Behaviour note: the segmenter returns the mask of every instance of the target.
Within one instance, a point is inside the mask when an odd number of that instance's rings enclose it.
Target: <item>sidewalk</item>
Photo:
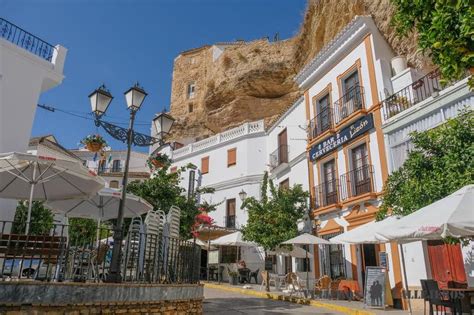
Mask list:
[[[244,290],[243,285],[234,286],[224,283],[219,284],[214,282],[203,282],[205,287],[239,293],[269,299],[282,300],[294,303],[304,304],[327,309],[351,315],[369,315],[380,314],[403,315],[409,314],[407,311],[388,308],[384,310],[372,309],[366,308],[363,302],[357,301],[335,300],[318,299],[314,300],[306,299],[295,296],[291,296],[280,291],[276,291],[273,287],[270,292],[260,291],[260,285],[254,284],[246,285],[252,287]],[[413,312],[414,315],[422,314],[422,312]]]

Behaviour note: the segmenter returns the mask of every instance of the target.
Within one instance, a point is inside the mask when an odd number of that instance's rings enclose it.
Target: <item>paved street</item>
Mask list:
[[[242,294],[221,290],[206,288],[204,288],[205,301],[204,302],[204,314],[223,314],[227,315],[242,314],[343,314],[322,308],[318,308],[281,301],[270,300]]]

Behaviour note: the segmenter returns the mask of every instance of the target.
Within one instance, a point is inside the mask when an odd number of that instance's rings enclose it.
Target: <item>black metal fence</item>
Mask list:
[[[335,124],[340,123],[344,119],[349,116],[353,113],[364,108],[364,90],[362,86],[355,86],[348,91],[338,100],[334,104],[334,118]]]
[[[93,236],[90,232],[87,237],[80,231],[69,231],[70,226],[64,225],[53,225],[49,228],[37,227],[32,223],[30,235],[16,233],[12,222],[0,221],[0,280],[8,281],[12,279],[30,279],[44,281],[67,281],[84,282],[89,281],[100,282],[105,280],[109,271],[113,243],[112,232],[110,228],[100,227]],[[143,231],[128,231],[121,246],[121,259],[122,277],[124,282],[163,283],[197,283],[199,279],[199,273],[201,254],[201,248],[193,242],[167,236],[162,233],[147,233]]]
[[[236,227],[236,216],[234,215],[229,215],[224,217],[225,226],[226,228],[230,228],[235,229]]]
[[[339,192],[340,190],[339,183],[338,179],[334,179],[326,182],[324,182],[318,185],[314,186],[314,207],[315,209],[328,206],[334,204],[338,203],[340,200]]]
[[[0,37],[5,39],[18,46],[46,60],[51,62],[55,48],[54,46],[41,39],[10,22],[0,17]]]
[[[372,192],[374,192],[374,172],[373,165],[367,164],[350,171],[340,176],[341,188],[341,199],[344,200],[353,197]]]
[[[317,114],[310,122],[309,131],[309,135],[310,139],[311,139],[315,138],[324,133],[324,132],[333,128],[333,113],[331,109],[331,107],[327,106],[329,107],[326,107]]]
[[[270,164],[271,168],[275,168],[283,163],[288,163],[289,161],[289,146],[287,145],[280,145],[275,151],[270,154]]]

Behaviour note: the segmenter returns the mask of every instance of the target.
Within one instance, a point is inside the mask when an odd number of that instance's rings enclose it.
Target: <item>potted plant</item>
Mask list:
[[[89,135],[83,139],[81,140],[81,144],[85,145],[85,146],[89,151],[94,152],[98,152],[108,145],[105,139],[101,136],[97,134],[98,135]]]
[[[232,285],[237,285],[238,283],[238,273],[235,271],[230,271],[228,272],[229,280],[229,284]]]
[[[410,107],[410,102],[407,97],[403,96],[401,96],[393,95],[392,97],[387,100],[388,109],[389,113],[389,117],[391,117],[402,111],[407,108]]]
[[[156,153],[155,155],[150,156],[147,162],[147,163],[150,168],[151,169],[155,169],[163,167],[166,165],[172,164],[171,163],[171,159],[165,154],[160,153]]]

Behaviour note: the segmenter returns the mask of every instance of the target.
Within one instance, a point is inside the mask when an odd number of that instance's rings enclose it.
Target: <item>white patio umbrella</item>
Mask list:
[[[218,238],[212,241],[211,242],[212,245],[219,246],[230,246],[251,247],[258,247],[258,244],[251,242],[245,241],[241,232],[237,230],[237,232],[232,233]]]
[[[68,217],[92,218],[98,221],[98,233],[101,221],[117,218],[119,204],[121,199],[121,189],[104,188],[90,198],[84,199],[70,199],[50,201],[46,202],[45,206],[49,208],[55,213],[62,214]],[[139,216],[153,209],[153,206],[143,199],[132,194],[127,194],[124,211],[124,217],[126,218]]]
[[[303,248],[294,246],[292,250],[280,247],[276,248],[275,251],[269,251],[268,254],[271,255],[276,255],[289,256],[297,258],[307,258],[305,257],[311,258],[314,256]]]
[[[397,222],[401,218],[397,216],[391,216],[381,221],[373,221],[362,225],[349,231],[345,232],[334,237],[330,239],[330,242],[338,244],[375,244],[391,242],[389,240],[381,235],[380,232]]]
[[[303,233],[303,234],[281,243],[281,244],[298,245],[329,245],[332,243],[331,242],[308,233]],[[308,268],[306,268],[306,289],[308,292],[309,288],[309,275]],[[308,259],[308,253],[306,250],[306,260],[309,266]]]
[[[422,240],[434,240],[449,237],[458,237],[474,236],[474,185],[467,185],[448,196],[418,210],[402,218],[392,225],[382,230],[379,234],[387,239],[402,242],[406,242]]]
[[[79,163],[67,160],[57,159],[52,157],[40,156],[24,153],[11,152],[0,154],[0,198],[26,200],[30,201],[27,216],[26,233],[28,235],[31,216],[32,201],[37,200],[54,200],[72,198],[85,198],[99,191],[105,185],[105,181]]]

